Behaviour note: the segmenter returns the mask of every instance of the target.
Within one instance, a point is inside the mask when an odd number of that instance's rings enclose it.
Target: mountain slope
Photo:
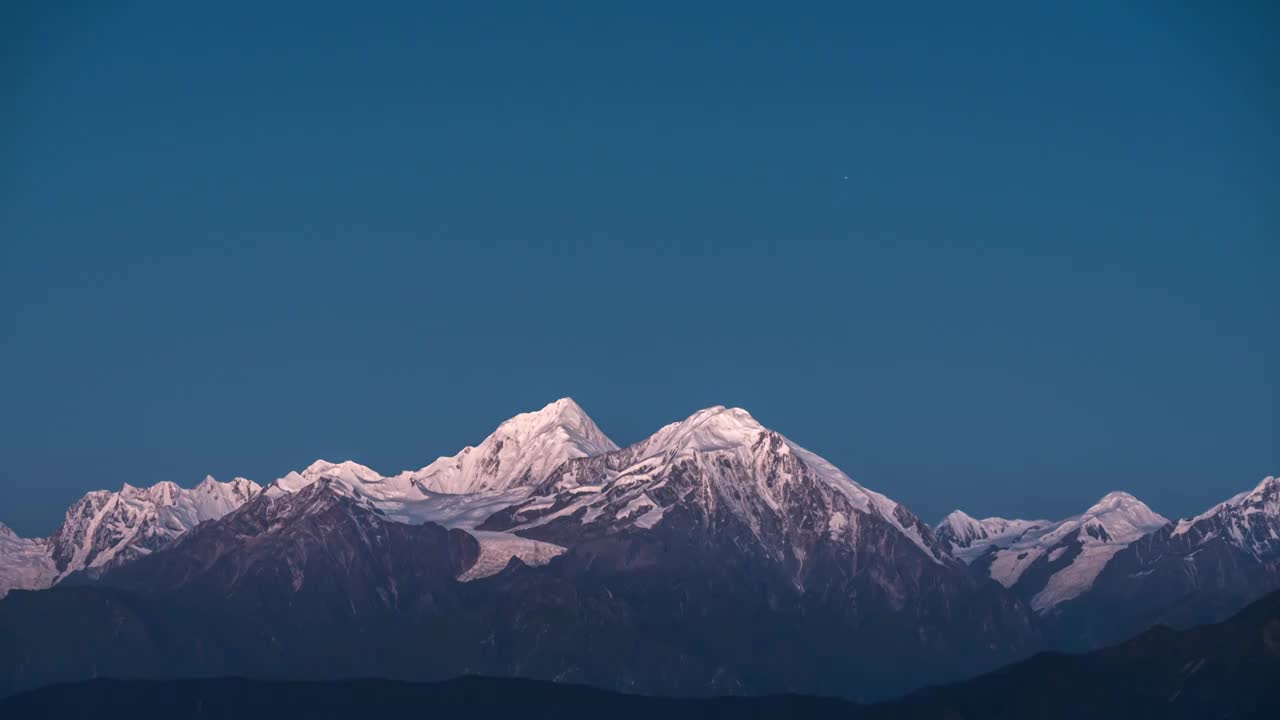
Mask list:
[[[375,675],[443,679],[471,667],[482,637],[455,578],[479,556],[479,544],[463,531],[388,521],[322,480],[293,493],[276,496],[261,494],[219,520],[203,523],[163,549],[110,569],[95,584],[59,586],[39,592],[13,592],[0,603],[0,695],[18,689],[103,675],[141,677],[205,676],[215,674],[327,678]]]
[[[620,451],[564,463],[534,490],[533,496],[485,524],[486,529],[505,528],[531,537],[615,532],[627,528],[649,529],[660,523],[667,512],[678,505],[695,510],[709,519],[722,514],[746,525],[758,548],[801,574],[810,546],[821,536],[856,547],[862,519],[888,526],[932,563],[944,563],[947,555],[930,530],[904,507],[857,484],[831,464],[756,422],[745,410],[718,406],[696,412],[685,420],[665,426],[649,438]]]
[[[530,485],[539,482],[564,460],[617,449],[573,400],[564,397],[537,411],[520,414],[502,423],[487,439],[451,458],[442,458],[424,468],[386,477],[358,463],[318,460],[300,472],[291,472],[268,485],[266,492],[275,495],[295,492],[321,479],[390,518],[412,524],[432,522],[471,530],[497,509],[528,496]],[[0,533],[0,598],[11,589],[42,589],[70,577],[93,579],[111,567],[125,564],[163,547],[201,522],[222,517],[262,491],[261,486],[242,477],[225,484],[208,477],[194,488],[186,489],[167,481],[143,489],[126,484],[117,493],[103,490],[88,493],[70,507],[61,526],[48,539],[21,539],[6,529]],[[482,559],[467,577],[473,579],[499,571],[514,556],[529,564],[543,564],[563,551],[562,547],[500,533],[475,533],[482,543]]]
[[[653,639],[664,638],[686,656],[693,639],[717,662],[738,657],[736,673],[720,671],[722,692],[764,681],[764,690],[797,690],[850,694],[849,675],[857,672],[862,689],[880,693],[909,677],[944,677],[960,671],[955,660],[964,656],[969,667],[991,665],[1022,653],[1036,637],[1028,609],[994,583],[977,580],[936,541],[931,530],[900,505],[855,483],[828,463],[758,423],[744,410],[712,407],[667,426],[645,440],[614,453],[566,462],[524,501],[494,515],[479,529],[504,531],[565,546],[568,550],[538,581],[572,587],[585,576],[609,583],[610,598],[580,598],[588,618],[607,607],[619,614],[644,613]],[[512,598],[538,591],[528,575],[503,579]],[[797,660],[799,643],[828,660],[821,669]],[[744,627],[752,627],[757,650],[737,646]],[[772,638],[775,628],[787,628],[788,638]],[[671,587],[688,588],[689,595],[669,594]],[[861,648],[880,647],[873,660]],[[775,665],[778,657],[790,658],[787,668]],[[770,672],[748,670],[751,665],[771,668]],[[729,608],[717,598],[736,598]]]
[[[989,720],[1032,718],[1054,719],[1151,717],[1166,720],[1213,718],[1270,718],[1280,701],[1280,594],[1274,593],[1249,606],[1225,622],[1178,632],[1159,626],[1121,644],[1082,655],[1048,653],[963,683],[920,691],[900,700],[867,710],[866,718],[939,718]]]
[[[1016,542],[1029,532],[1039,530],[1050,525],[1050,520],[1027,520],[992,517],[978,520],[959,510],[955,510],[944,518],[934,530],[936,536],[954,557],[969,563],[992,547],[1004,548]]]
[[[320,459],[301,472],[292,472],[269,485],[265,492],[273,495],[296,492],[319,480],[331,481],[335,490],[366,504],[388,519],[412,524],[435,523],[448,528],[465,529],[480,542],[480,558],[461,579],[473,580],[499,572],[513,557],[528,565],[542,565],[564,552],[563,546],[501,532],[476,529],[490,514],[528,497],[533,488],[566,461],[617,450],[575,401],[564,397],[536,411],[519,414],[506,421],[476,447],[467,447],[453,457],[441,458],[419,470],[386,477],[369,468],[350,461],[335,464]]]
[[[536,484],[566,460],[597,455],[617,450],[616,446],[571,398],[562,398],[537,411],[517,415],[504,422],[478,446],[465,448],[452,457],[442,457],[422,469],[403,474],[408,481],[426,492],[458,494],[505,490]]]
[[[1023,521],[1006,521],[1010,530],[1002,533],[990,533],[982,540],[970,540],[970,546],[958,556],[967,560],[975,571],[987,575],[1026,599],[1038,613],[1049,613],[1059,605],[1088,591],[1098,575],[1115,554],[1141,537],[1165,525],[1169,522],[1127,492],[1111,492],[1083,513],[1061,521],[1042,524],[1038,521],[1022,527]],[[964,526],[954,521],[943,528],[951,538],[951,525]],[[969,528],[970,533],[980,532],[983,528]],[[975,547],[983,548],[981,552],[973,552]]]
[[[1179,521],[1169,533],[1171,537],[1187,536],[1187,542],[1195,547],[1203,546],[1218,538],[1258,559],[1280,555],[1280,478],[1266,477],[1252,490],[1241,493],[1194,518]]]
[[[1098,576],[1092,590],[1074,602],[1062,605],[1062,633],[1089,642],[1106,642],[1159,622],[1177,627],[1221,620],[1262,594],[1280,588],[1280,479],[1268,476],[1254,488],[1217,505],[1201,515],[1164,526],[1118,552]]]
[[[126,484],[118,492],[92,491],[69,508],[63,523],[49,539],[50,550],[60,579],[75,571],[99,570],[113,563],[126,562],[157,549],[202,521],[215,519],[238,507],[262,489],[259,485],[242,477],[223,484],[208,476],[198,486],[186,490],[171,482],[162,482],[147,488],[139,488]]]
[[[190,490],[169,482],[161,482],[145,489],[125,484],[118,493],[102,490],[88,493],[70,507],[58,529],[48,538],[22,539],[0,525],[0,598],[11,589],[42,589],[73,575],[95,577],[110,567],[130,561],[158,549],[201,522],[218,518],[247,501],[261,489],[256,483],[239,477],[225,484],[208,477]]]
[[[341,597],[340,615],[407,610],[406,604],[421,603],[473,565],[479,554],[479,544],[469,534],[428,523],[413,525],[388,521],[338,490],[333,482],[324,478],[293,493],[258,496],[216,522],[202,524],[162,551],[115,569],[101,579],[109,587],[156,594],[179,593],[188,606],[215,601],[220,611],[232,607],[288,612],[296,618],[308,600],[326,601]],[[332,608],[308,608],[330,621]]]
[[[432,523],[448,528],[465,530],[480,543],[480,557],[461,579],[473,580],[500,572],[514,557],[528,565],[542,565],[564,552],[564,548],[555,544],[516,536],[507,532],[477,531],[476,527],[494,512],[525,499],[531,488],[518,486],[508,489],[462,494],[440,494],[425,490],[415,482],[411,472],[385,477],[371,469],[350,461],[335,464],[320,459],[301,472],[292,472],[269,485],[262,494],[275,498],[301,492],[318,483],[326,484],[330,492],[343,496],[391,521],[413,525]]]

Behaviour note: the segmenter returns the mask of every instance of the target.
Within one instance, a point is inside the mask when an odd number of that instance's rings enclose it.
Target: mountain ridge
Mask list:
[[[470,668],[503,675],[551,677],[651,692],[774,691],[810,688],[836,693],[887,693],[913,678],[945,678],[972,667],[991,667],[1030,649],[1037,635],[1027,608],[996,585],[976,578],[943,551],[929,529],[904,507],[853,482],[830,464],[755,421],[742,410],[714,406],[668,426],[630,447],[562,461],[545,479],[528,472],[536,463],[508,463],[519,483],[471,494],[434,493],[402,474],[389,479],[359,464],[318,462],[269,486],[235,511],[201,524],[165,547],[110,569],[90,586],[50,589],[45,600],[20,592],[0,604],[0,632],[16,633],[8,661],[24,669],[18,683],[114,667],[145,673],[167,665],[200,674],[264,666],[327,673],[360,661],[383,673],[411,667],[415,677],[447,676]],[[106,606],[122,617],[116,631],[91,625],[70,636],[27,617],[49,603],[67,603],[67,611],[94,618]],[[830,662],[794,662],[805,646],[823,648]],[[602,648],[630,646],[645,637],[644,651],[602,654]],[[873,662],[860,647],[898,646]],[[25,654],[34,643],[50,654],[42,665]],[[567,436],[552,422],[553,456]],[[413,559],[440,558],[426,575]],[[315,637],[330,637],[332,647],[317,647]],[[53,652],[67,642],[78,649]],[[429,647],[449,650],[427,657]]]
[[[1280,696],[1274,677],[1280,670],[1280,595],[1274,594],[1253,603],[1225,622],[1178,633],[1158,626],[1118,645],[1084,655],[1042,654],[991,673],[948,685],[928,688],[879,704],[861,705],[837,699],[795,695],[685,699],[623,694],[581,685],[509,678],[466,676],[435,683],[412,683],[383,679],[350,679],[325,682],[262,678],[140,679],[99,679],[48,687],[0,699],[0,710],[6,717],[169,718],[194,714],[207,718],[348,717],[355,715],[407,715],[429,706],[437,713],[486,718],[534,714],[647,719],[659,715],[665,718],[733,717],[738,718],[815,717],[847,718],[851,720],[969,718],[1020,720],[1024,718],[1126,720],[1139,716],[1176,720],[1210,717],[1249,719],[1272,717]]]
[[[1097,576],[1114,555],[1141,537],[1167,525],[1169,521],[1156,513],[1131,494],[1123,491],[1111,491],[1083,512],[1058,521],[1033,521],[990,518],[979,521],[957,511],[948,515],[936,528],[954,554],[980,573],[990,577],[1023,597],[1040,613],[1052,612],[1058,605],[1089,591]]]
[[[103,666],[136,673],[183,667],[196,674],[275,666],[313,675],[367,666],[392,674],[414,667],[412,679],[438,678],[466,671],[578,681],[613,689],[668,693],[813,691],[866,698],[1004,663],[1036,649],[1083,637],[1092,648],[1153,617],[1179,625],[1233,611],[1272,585],[1277,483],[1271,478],[1190,520],[1171,524],[1126,492],[1110,492],[1082,513],[1060,521],[978,520],[956,511],[932,529],[902,504],[862,484],[739,408],[713,406],[666,425],[638,442],[618,449],[570,399],[505,421],[479,444],[451,457],[444,476],[407,471],[387,476],[357,462],[317,460],[268,484],[207,479],[191,490],[169,483],[89,493],[68,512],[68,541],[26,540],[0,530],[0,590],[18,589],[0,604],[0,630],[13,654],[0,651],[0,677],[21,687],[37,678],[78,678]],[[1189,558],[1218,558],[1197,576],[1221,581],[1186,585],[1176,569]],[[1152,561],[1182,595],[1135,581]],[[63,613],[77,616],[66,631],[42,626]],[[1177,611],[1182,596],[1199,598],[1194,612]]]

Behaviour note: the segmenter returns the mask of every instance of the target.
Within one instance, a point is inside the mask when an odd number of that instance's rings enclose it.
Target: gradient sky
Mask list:
[[[1280,60],[1274,4],[1085,1],[1070,3],[695,3],[308,3],[306,12],[251,3],[31,3],[0,21],[0,351],[0,520],[29,535],[50,532],[70,502],[89,489],[243,475],[265,482],[318,458],[358,460],[386,473],[419,466],[483,438],[501,419],[569,394],[624,445],[709,404],[737,405],[933,522],[957,505],[974,515],[1061,516],[1079,512],[1112,488],[1129,490],[1169,517],[1197,512],[1280,471]]]

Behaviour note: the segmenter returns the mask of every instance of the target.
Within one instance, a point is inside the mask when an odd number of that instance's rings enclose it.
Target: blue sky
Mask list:
[[[0,520],[29,535],[51,531],[69,502],[91,488],[243,475],[265,482],[318,457],[358,460],[384,472],[419,466],[480,439],[505,417],[571,395],[621,444],[710,404],[737,405],[932,521],[956,506],[976,515],[1060,516],[1080,511],[1112,488],[1129,490],[1169,517],[1196,512],[1280,470],[1280,176],[1280,67],[1275,48],[1276,12],[1268,3],[1084,3],[811,3],[400,3],[261,8],[258,3],[63,4],[15,10],[0,31],[0,75],[9,101],[0,117]]]

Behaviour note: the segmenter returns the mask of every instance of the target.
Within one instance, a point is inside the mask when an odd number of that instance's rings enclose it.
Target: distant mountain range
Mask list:
[[[1045,612],[1088,591],[1101,570],[1114,555],[1139,538],[1169,523],[1127,492],[1112,492],[1080,515],[1054,522],[989,518],[978,522],[957,510],[946,517],[936,530],[954,554],[1026,599],[1036,611]]]
[[[354,462],[318,462],[263,486],[241,478],[184,489],[171,483],[90,493],[73,505],[50,538],[25,539],[0,529],[0,642],[0,693],[106,674],[148,677],[223,674],[317,678],[376,676],[420,681],[474,673],[584,683],[617,690],[681,695],[802,692],[871,699],[999,666],[1045,647],[1094,647],[1129,636],[1158,621],[1180,626],[1216,621],[1280,585],[1280,483],[1274,477],[1194,518],[1172,524],[1126,493],[1111,493],[1080,515],[1057,522],[972,518],[957,511],[932,529],[900,504],[853,481],[837,468],[737,409],[709,407],[624,449],[609,440],[575,402],[565,399],[506,421],[477,445],[413,471],[385,476]]]
[[[1082,655],[1047,653],[968,681],[918,691],[900,699],[870,706],[835,699],[793,695],[683,699],[621,694],[577,685],[510,679],[469,677],[431,684],[366,679],[326,682],[291,682],[237,679],[98,680],[37,690],[0,700],[0,716],[11,718],[162,718],[193,717],[244,720],[286,717],[413,717],[429,707],[431,714],[472,718],[537,716],[665,719],[727,717],[736,719],[794,717],[857,720],[1077,720],[1128,720],[1146,717],[1175,720],[1272,718],[1280,699],[1280,593],[1271,594],[1225,622],[1178,632],[1161,626],[1119,645]]]

